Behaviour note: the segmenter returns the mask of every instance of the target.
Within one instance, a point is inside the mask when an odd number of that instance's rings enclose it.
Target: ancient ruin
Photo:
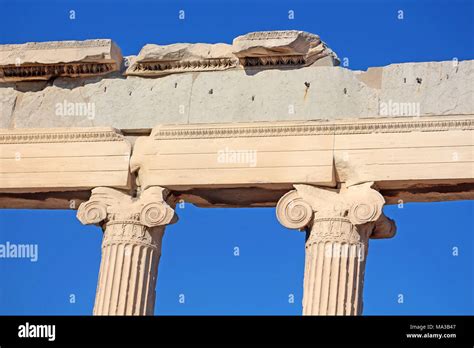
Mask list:
[[[179,199],[203,207],[276,207],[276,218],[285,227],[307,233],[303,309],[303,315],[361,315],[364,272],[370,238],[392,238],[396,232],[395,222],[383,214],[384,204],[474,199],[473,151],[474,147],[474,61],[455,61],[395,64],[356,72],[339,65],[339,57],[316,35],[300,31],[254,32],[235,38],[232,44],[199,44],[147,45],[135,56],[122,57],[119,47],[110,40],[67,41],[0,46],[0,208],[75,209],[81,223],[101,226],[104,232],[101,261],[94,315],[153,315],[162,237],[168,224],[179,223],[174,208]]]

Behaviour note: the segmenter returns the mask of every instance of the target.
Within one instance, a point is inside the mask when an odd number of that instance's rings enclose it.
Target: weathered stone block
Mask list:
[[[0,130],[0,187],[3,192],[40,192],[90,189],[90,187],[105,186],[121,188],[129,188],[131,183],[128,160],[131,154],[131,143],[118,131],[109,127],[96,127],[92,128],[60,128],[16,130]]]
[[[163,46],[151,44],[144,46],[137,57],[133,59],[131,66],[126,70],[126,75],[145,76],[160,76],[175,73],[202,71],[224,70],[237,67],[238,62],[237,58],[232,54],[232,46],[225,44],[197,44],[179,43],[170,45]]]
[[[254,32],[237,37],[233,42],[234,54],[240,59],[240,63],[245,67],[261,67],[259,68],[306,66],[311,65],[322,58],[329,57],[329,59],[325,59],[325,65],[331,66],[339,64],[339,60],[332,50],[327,47],[325,43],[321,41],[319,36],[308,32],[292,30],[286,31],[272,31]]]
[[[451,62],[407,63],[371,69],[367,72],[354,71],[339,67],[308,67],[291,70],[267,69],[252,75],[242,69],[234,69],[218,72],[198,72],[190,74],[172,74],[155,79],[130,76],[126,78],[115,76],[105,79],[99,77],[79,78],[57,78],[51,85],[43,81],[0,85],[0,100],[3,106],[3,116],[0,121],[1,128],[76,127],[111,126],[127,131],[152,128],[159,124],[213,123],[309,120],[385,117],[415,117],[420,116],[474,114],[474,86],[471,81],[474,73],[474,61],[461,61],[455,68]],[[95,116],[60,114],[56,113],[57,105],[65,103],[91,103],[95,105]]]
[[[0,82],[11,82],[33,80],[47,80],[53,77],[63,76],[74,77],[81,77],[106,74],[120,69],[122,58],[121,51],[112,40],[106,39],[98,40],[72,41],[59,41],[31,43],[8,45],[0,45]]]

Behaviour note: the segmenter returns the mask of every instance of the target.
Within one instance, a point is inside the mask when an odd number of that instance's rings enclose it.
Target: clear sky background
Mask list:
[[[392,63],[474,59],[474,1],[387,1],[140,1],[22,1],[0,0],[2,19],[0,23],[0,44],[75,39],[111,38],[118,43],[124,55],[137,54],[146,43],[168,44],[178,42],[230,42],[238,35],[257,30],[300,29],[319,34],[340,57],[349,59],[349,69],[361,70],[371,66],[384,66]],[[304,257],[304,234],[283,228],[277,221],[274,208],[244,209],[205,209],[186,204],[176,209],[181,221],[166,230],[158,276],[156,314],[272,314],[299,315],[301,310]],[[364,314],[474,314],[474,202],[461,201],[387,206],[384,212],[397,221],[398,233],[394,239],[371,241],[367,263],[364,297]],[[37,244],[39,249],[38,262],[27,259],[0,259],[0,314],[92,314],[100,259],[101,231],[98,227],[81,225],[75,217],[75,211],[25,210],[0,210],[0,243]],[[180,9],[185,11],[185,20],[178,19]],[[290,10],[294,11],[294,19],[287,18]],[[70,10],[75,11],[75,19],[70,19]],[[235,247],[239,247],[240,255],[234,256]],[[179,303],[180,295],[184,295],[185,303]],[[398,18],[401,9],[404,19]]]

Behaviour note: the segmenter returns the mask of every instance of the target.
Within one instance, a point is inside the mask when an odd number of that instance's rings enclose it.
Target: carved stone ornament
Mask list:
[[[245,67],[270,68],[273,67],[281,68],[290,67],[299,67],[313,65],[320,65],[333,66],[339,64],[339,60],[333,51],[327,47],[325,43],[321,41],[318,35],[312,34],[307,32],[294,30],[289,30],[285,31],[272,31],[254,32],[234,38],[233,47],[234,53],[239,59],[241,64]]]
[[[382,214],[382,209],[385,201],[382,195],[372,188],[374,182],[367,182],[339,189],[330,189],[301,184],[294,185],[295,189],[284,195],[278,202],[276,211],[278,220],[286,227],[294,229],[303,229],[307,231],[305,247],[305,262],[303,304],[303,315],[361,315],[363,307],[363,298],[362,294],[369,238],[390,238],[395,234],[396,228],[394,222]]]
[[[133,59],[131,66],[126,71],[125,75],[150,77],[167,75],[174,73],[205,71],[219,71],[234,68],[238,65],[238,59],[233,55],[231,46],[226,44],[197,44],[179,43],[165,46],[150,44],[144,46],[137,57]]]
[[[153,186],[143,191],[139,197],[135,198],[122,191],[105,187],[93,188],[90,200],[81,204],[77,213],[78,219],[84,224],[94,224],[102,226],[104,233],[102,244],[102,256],[93,315],[150,315],[154,314],[156,280],[165,226],[177,222],[177,217],[173,209],[168,203],[174,205],[167,190],[161,187]]]
[[[173,208],[165,201],[169,198],[169,193],[166,189],[154,186],[149,188],[143,192],[139,198],[134,198],[124,192],[111,188],[101,187],[93,189],[89,201],[82,203],[79,207],[77,214],[77,218],[84,224],[94,224],[99,225],[104,224],[127,223],[151,227],[163,226],[174,223],[178,220]]]
[[[370,223],[372,227],[370,233],[370,238],[389,238],[393,236],[396,230],[394,222],[385,216],[382,211],[385,200],[379,192],[370,187],[374,184],[370,182],[343,188],[339,190],[320,188],[309,185],[294,185],[295,190],[289,192],[280,199],[276,208],[277,217],[280,223],[287,228],[305,230],[316,224],[328,225],[323,229],[331,232],[333,224],[338,224],[337,233],[344,234],[343,231],[347,230],[347,239],[359,239],[358,235],[351,237],[352,233],[362,232],[361,226]],[[355,232],[349,226],[359,226]]]
[[[120,69],[122,61],[121,51],[112,40],[107,39],[72,41],[35,42],[20,44],[0,45],[0,82],[13,82],[35,80],[47,80],[51,78],[64,76],[71,77],[83,77],[106,74]]]
[[[287,193],[280,199],[276,208],[277,210],[277,217],[280,223],[286,227],[292,229],[302,229],[306,227],[310,222],[313,218],[313,210],[310,204],[301,197],[299,196],[297,191],[291,191]]]
[[[254,32],[234,38],[232,45],[221,43],[214,44],[198,43],[194,44],[188,43],[179,43],[168,45],[161,45],[149,44],[144,46],[138,55],[130,59],[130,64],[124,75],[130,76],[155,77],[176,73],[193,72],[216,71],[238,68],[256,68],[260,69],[277,68],[297,68],[311,65],[316,66],[332,66],[339,65],[339,60],[336,55],[317,35],[297,30]]]

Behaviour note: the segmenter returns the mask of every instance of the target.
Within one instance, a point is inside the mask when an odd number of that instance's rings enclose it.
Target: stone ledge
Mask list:
[[[255,32],[237,37],[232,45],[220,43],[214,44],[199,43],[195,44],[181,43],[166,45],[157,45],[151,44],[144,46],[138,55],[127,60],[125,75],[147,77],[157,77],[178,73],[206,71],[218,71],[230,69],[257,69],[262,70],[271,68],[286,69],[300,68],[311,65],[320,66],[331,66],[340,64],[338,58],[317,35],[301,31],[290,30],[286,31]],[[122,69],[122,56],[120,50],[110,38],[80,41],[58,41],[0,45],[0,82],[13,82],[47,80],[57,77],[71,77],[75,78],[104,75]]]
[[[240,69],[263,70],[276,68],[281,69],[294,69],[312,65],[319,66],[332,66],[340,64],[338,58],[317,35],[296,30],[280,31],[254,32],[234,38],[232,45],[220,43],[214,44],[198,44],[182,43],[167,45],[147,45],[143,47],[138,56],[133,58],[130,66],[124,74],[130,76],[155,77],[177,73],[208,71],[220,71],[230,69]]]
[[[134,58],[132,64],[125,73],[125,75],[133,76],[156,77],[176,73],[207,71],[221,71],[237,67],[238,62],[237,58],[233,55],[231,46],[226,44],[188,44],[180,43],[176,44],[162,46],[149,44],[143,47],[138,56]]]
[[[0,45],[0,82],[10,82],[40,80],[48,80],[54,77],[83,77],[107,74],[120,69],[122,61],[122,56],[119,48],[111,40],[105,39],[98,40],[72,41],[57,41],[19,44],[5,45]]]
[[[333,51],[329,49],[325,43],[321,41],[320,36],[303,31],[291,30],[285,31],[272,31],[254,32],[237,37],[233,42],[234,53],[239,59],[242,67],[265,68],[275,67],[276,68],[309,66],[320,60],[317,65],[324,65],[328,66],[339,65],[339,60]]]
[[[0,161],[0,206],[7,207],[9,203],[27,207],[63,207],[69,197],[74,200],[80,192],[99,186],[133,189],[137,183],[143,188],[161,186],[170,189],[178,197],[201,206],[274,206],[277,200],[296,183],[330,187],[334,188],[343,183],[348,187],[373,180],[390,205],[399,202],[472,199],[474,191],[473,162],[473,135],[474,115],[463,116],[435,117],[406,120],[395,119],[351,120],[328,122],[284,122],[232,125],[163,125],[156,127],[151,135],[138,137],[135,142],[132,155],[130,139],[109,128],[2,130],[0,136],[2,157]],[[35,192],[44,192],[46,195],[30,195]],[[58,196],[47,192],[65,192]],[[47,201],[38,202],[42,197]]]
[[[1,149],[0,166],[0,190],[8,192],[29,192],[72,191],[86,189],[97,186],[111,186],[119,188],[131,188],[131,181],[129,171],[129,158],[131,154],[131,144],[120,132],[112,128],[56,128],[50,129],[0,130],[0,145]]]

